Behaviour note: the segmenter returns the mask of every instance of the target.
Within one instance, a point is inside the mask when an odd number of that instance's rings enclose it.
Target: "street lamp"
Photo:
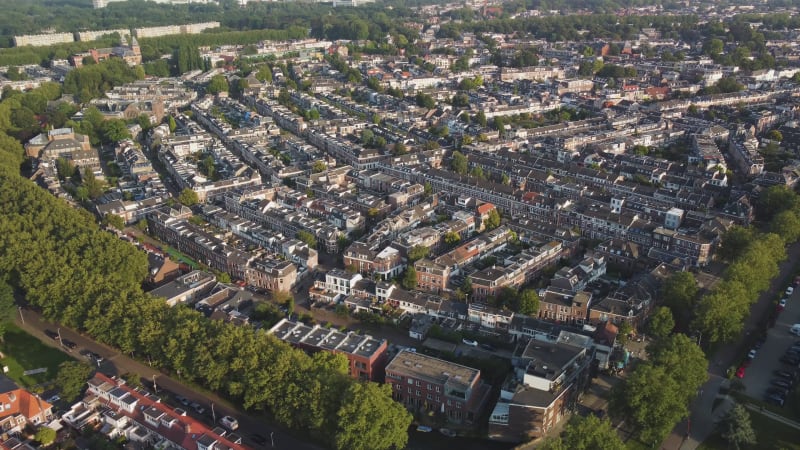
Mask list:
[[[270,431],[270,435],[271,443],[273,448],[275,447],[274,443],[274,439],[273,434],[274,436],[274,431],[272,431],[271,433]]]
[[[22,306],[18,306],[18,309],[21,321],[24,326],[25,322],[23,314],[23,310]]]
[[[58,338],[59,342],[63,347],[63,345],[60,332],[60,327],[58,327],[57,330]]]
[[[153,383],[154,390],[156,394],[158,393],[157,388],[156,377],[158,376],[155,374],[152,375]]]
[[[215,413],[214,404],[212,401],[211,405],[212,415],[212,419],[215,424],[216,422],[216,418]]]

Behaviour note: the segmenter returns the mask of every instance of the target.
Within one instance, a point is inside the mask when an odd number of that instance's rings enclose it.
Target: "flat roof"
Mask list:
[[[386,367],[386,371],[406,375],[414,378],[427,380],[442,385],[447,383],[466,390],[480,374],[480,370],[472,368],[418,353],[401,350]]]
[[[294,344],[301,344],[331,351],[336,351],[365,358],[370,358],[385,344],[385,340],[376,339],[368,335],[360,335],[352,332],[344,333],[334,329],[329,329],[317,326],[312,327],[283,318],[279,323],[272,327],[269,332],[284,341]]]

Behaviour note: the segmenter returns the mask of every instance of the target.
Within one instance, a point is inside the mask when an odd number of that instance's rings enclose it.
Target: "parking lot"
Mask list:
[[[766,341],[757,352],[755,357],[745,371],[745,375],[742,380],[746,388],[746,394],[755,399],[764,401],[766,390],[771,386],[771,380],[778,378],[773,374],[777,370],[796,369],[781,363],[780,359],[784,354],[796,341],[800,341],[800,337],[790,334],[789,330],[793,324],[800,323],[800,295],[797,289],[788,299],[787,305],[778,317],[774,326],[768,330]]]

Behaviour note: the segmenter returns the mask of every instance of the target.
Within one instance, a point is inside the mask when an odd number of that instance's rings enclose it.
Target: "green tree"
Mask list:
[[[178,197],[178,201],[182,204],[186,206],[191,206],[196,205],[199,201],[199,197],[197,193],[191,189],[185,187],[181,192]]]
[[[43,446],[48,446],[54,442],[57,436],[56,430],[47,426],[40,426],[37,430],[33,438]]]
[[[10,322],[10,318],[15,306],[14,291],[12,286],[7,283],[4,279],[0,279],[0,341],[2,341],[6,331],[8,323]]]
[[[680,314],[691,310],[694,306],[698,291],[697,282],[694,276],[691,272],[676,272],[664,281],[662,285],[661,294],[664,304],[670,308],[674,314]]]
[[[535,289],[524,289],[519,296],[519,302],[518,313],[530,316],[534,316],[538,313],[540,302],[540,297]]]
[[[263,64],[265,65],[260,66],[258,71],[256,72],[255,76],[259,81],[268,83],[272,83],[273,79],[273,74],[271,69],[268,64]]]
[[[458,151],[454,151],[452,155],[451,164],[451,169],[455,172],[462,175],[466,174],[468,170],[468,164],[466,156],[462,153]]]
[[[221,92],[229,92],[229,87],[227,79],[222,75],[216,75],[211,78],[206,88],[207,92],[213,95],[215,95]]]
[[[783,141],[783,136],[781,132],[779,130],[773,129],[767,133],[766,137],[771,140],[780,142]]]
[[[91,169],[87,167],[84,170],[82,174],[82,186],[86,188],[88,192],[89,198],[96,199],[103,195],[104,190],[102,182],[96,179]]]
[[[342,405],[338,412],[338,427],[334,438],[335,442],[335,448],[339,450],[387,450],[393,448],[405,448],[408,438],[408,428],[411,424],[413,418],[402,404],[391,400],[392,392],[392,384],[364,383],[352,383],[342,397]]]
[[[115,214],[108,213],[104,216],[103,221],[104,223],[120,231],[124,229],[125,223],[122,217]]]
[[[477,123],[482,127],[486,127],[488,122],[487,123],[487,119],[483,110],[481,110],[477,112],[474,119],[476,123]]]
[[[732,447],[737,450],[757,444],[757,436],[754,429],[753,429],[749,413],[741,404],[736,404],[726,415],[720,423],[720,436]]]
[[[800,200],[795,192],[784,185],[777,185],[769,188],[760,194],[757,205],[760,218],[765,221],[770,221],[772,217],[786,210],[796,210],[800,209]]]
[[[489,213],[488,217],[485,221],[485,225],[489,230],[494,229],[500,226],[501,222],[501,218],[499,213],[496,209],[492,209]]]
[[[625,382],[617,385],[612,390],[610,409],[620,416],[637,429],[641,440],[648,445],[660,442],[679,421],[688,415],[688,410],[685,398],[684,388],[663,368],[648,363],[644,363],[635,367]]]
[[[408,290],[414,290],[417,286],[417,274],[415,268],[410,264],[404,275],[401,283],[404,288]]]
[[[171,115],[170,114],[168,121],[168,126],[171,133],[172,133],[176,130],[177,126],[177,124],[175,118]]]
[[[749,227],[734,226],[723,233],[721,240],[721,244],[716,254],[725,261],[731,262],[737,259],[754,241],[756,236],[754,230]]]
[[[656,309],[654,313],[652,313],[649,319],[648,331],[650,335],[657,339],[664,339],[671,333],[675,326],[675,324],[671,310],[667,307],[663,306]]]
[[[575,415],[568,422],[560,438],[551,438],[543,442],[537,449],[544,450],[625,450],[626,447],[609,420],[599,418],[594,415],[583,417]]]
[[[111,119],[103,122],[100,129],[103,141],[107,143],[113,143],[121,141],[125,139],[130,139],[131,135],[124,120],[118,119]]]
[[[663,368],[682,388],[682,392],[685,396],[685,401],[687,405],[695,396],[698,389],[708,380],[708,362],[701,348],[696,344],[694,340],[681,333],[676,333],[650,344],[647,348],[650,363]]]
[[[416,261],[427,257],[429,253],[429,248],[425,246],[420,245],[416,245],[408,251],[408,259],[410,263],[416,262]]]
[[[92,372],[92,368],[85,364],[73,361],[68,361],[60,364],[58,372],[55,379],[55,384],[60,391],[60,397],[70,403],[77,399],[83,390],[89,377]]]
[[[623,346],[627,344],[630,335],[633,331],[631,324],[627,321],[622,321],[618,328],[618,332],[617,341]]]
[[[317,248],[317,241],[314,235],[307,231],[302,230],[296,233],[296,238],[299,240],[307,244],[311,248]]]
[[[452,246],[456,244],[461,241],[461,236],[456,232],[452,231],[448,231],[444,236],[444,241],[446,245]]]
[[[485,179],[485,176],[483,170],[480,166],[474,166],[470,171],[470,175],[477,178],[481,179]]]
[[[323,172],[327,169],[327,165],[324,161],[320,160],[318,160],[313,163],[312,168],[312,172],[315,173],[319,173]]]
[[[428,182],[426,182],[423,187],[424,191],[424,195],[427,197],[432,195],[433,191],[432,185]]]
[[[429,109],[433,109],[436,105],[436,101],[430,95],[420,92],[416,95],[415,100],[417,105]]]
[[[800,236],[800,218],[794,210],[786,210],[775,215],[770,223],[770,231],[781,237],[785,243],[792,243],[797,241]]]

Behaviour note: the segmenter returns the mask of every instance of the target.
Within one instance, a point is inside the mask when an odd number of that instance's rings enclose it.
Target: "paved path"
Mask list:
[[[743,337],[737,342],[723,345],[710,360],[709,369],[709,380],[701,387],[702,393],[694,402],[691,408],[689,419],[683,421],[677,425],[661,446],[663,450],[694,450],[714,432],[715,425],[713,420],[724,415],[732,404],[728,402],[717,408],[713,414],[709,414],[722,384],[720,380],[725,378],[727,369],[732,365],[743,352],[747,333],[759,330],[774,306],[773,301],[778,292],[782,292],[791,281],[791,277],[795,268],[800,261],[800,241],[787,248],[787,259],[779,266],[779,274],[773,279],[769,289],[761,294],[758,300],[751,308],[751,313],[745,320]]]
[[[250,435],[257,433],[267,437],[267,448],[309,450],[323,450],[320,446],[299,440],[285,431],[271,424],[264,418],[246,414],[224,399],[216,395],[197,391],[183,384],[179,381],[161,372],[121,354],[115,349],[97,342],[66,327],[46,322],[35,311],[23,310],[24,323],[21,322],[20,315],[16,315],[16,323],[26,331],[49,345],[66,350],[44,334],[44,330],[49,329],[54,331],[59,327],[61,336],[76,343],[78,348],[68,353],[73,357],[87,361],[78,354],[79,349],[87,349],[99,354],[105,358],[98,370],[108,375],[137,374],[144,380],[151,380],[155,379],[159,395],[165,398],[164,391],[180,395],[206,406],[214,405],[214,410],[217,419],[225,415],[231,415],[238,420],[240,427],[237,431],[244,439],[245,444],[251,448],[264,448],[252,442]],[[209,425],[213,423],[210,410],[204,415],[198,415],[190,411],[191,415]],[[274,448],[270,444],[269,439],[271,434],[274,440]],[[174,404],[174,397],[170,399]]]

